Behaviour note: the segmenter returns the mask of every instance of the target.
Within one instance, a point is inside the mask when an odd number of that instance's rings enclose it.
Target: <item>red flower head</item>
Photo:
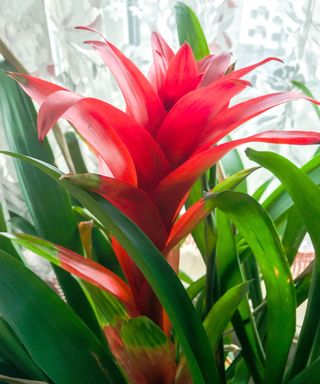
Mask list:
[[[173,268],[177,270],[178,256],[171,250],[206,213],[201,201],[177,220],[178,215],[194,182],[229,151],[241,144],[251,142],[261,142],[306,145],[320,143],[320,134],[315,132],[293,131],[268,131],[219,145],[221,139],[243,123],[271,108],[289,101],[303,98],[318,103],[297,92],[279,92],[258,97],[230,106],[230,100],[251,84],[242,78],[255,68],[277,58],[268,58],[256,64],[237,70],[232,70],[229,54],[211,55],[197,62],[189,45],[185,42],[175,54],[159,34],[154,33],[152,37],[153,61],[148,80],[130,60],[108,41],[87,41],[100,55],[115,77],[123,94],[126,104],[126,113],[101,100],[81,96],[49,82],[26,75],[11,74],[19,81],[26,92],[40,104],[38,123],[39,139],[43,139],[58,119],[62,117],[70,122],[95,152],[100,161],[100,175],[79,175],[69,176],[73,181],[99,193],[130,217],[149,237],[168,259]],[[132,290],[138,313],[147,315],[162,325],[162,313],[148,284],[119,243],[113,240],[114,248]],[[91,28],[80,27],[87,30]]]

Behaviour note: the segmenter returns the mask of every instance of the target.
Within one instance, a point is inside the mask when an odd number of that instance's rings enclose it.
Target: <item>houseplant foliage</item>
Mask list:
[[[3,204],[0,216],[1,237],[0,242],[0,380],[6,382],[73,383],[240,383],[252,380],[256,383],[316,383],[320,367],[318,340],[320,317],[316,307],[319,290],[319,207],[320,159],[317,155],[301,169],[280,156],[269,152],[247,151],[248,158],[268,169],[281,181],[280,187],[259,203],[268,181],[251,196],[246,193],[245,181],[257,168],[243,169],[238,157],[234,154],[236,173],[225,178],[226,164],[215,166],[228,153],[239,145],[254,142],[300,145],[320,143],[320,133],[308,131],[268,131],[220,144],[219,141],[248,120],[280,104],[298,99],[318,102],[296,91],[265,95],[229,106],[232,99],[251,84],[242,78],[260,66],[278,58],[268,58],[245,68],[235,69],[229,54],[211,55],[202,30],[194,12],[182,3],[176,5],[180,49],[175,53],[158,33],[152,35],[153,64],[147,77],[113,45],[104,39],[86,41],[101,57],[116,78],[126,103],[126,113],[102,101],[81,96],[49,82],[20,73],[1,74],[1,105],[8,141],[13,152],[1,152],[18,159],[17,171],[31,218],[27,231],[13,233],[8,226],[10,213]],[[99,163],[99,174],[79,173],[62,174],[55,166],[51,150],[45,136],[60,118],[68,120],[97,156]],[[179,278],[179,244],[191,232],[206,265],[206,274],[196,282],[185,278],[186,289]],[[25,266],[18,244],[51,261],[65,300],[63,300]],[[306,231],[311,236],[317,260],[297,278],[292,279],[290,267]],[[308,308],[298,342],[294,343],[296,307],[308,298]],[[76,170],[86,170],[76,143],[71,152]],[[40,105],[37,119],[33,105],[23,90]],[[26,228],[21,219],[14,226]],[[87,27],[78,27],[83,30],[96,32]],[[69,144],[76,137],[68,135]],[[262,292],[262,283],[266,289],[266,296]],[[36,124],[40,142],[36,137]]]

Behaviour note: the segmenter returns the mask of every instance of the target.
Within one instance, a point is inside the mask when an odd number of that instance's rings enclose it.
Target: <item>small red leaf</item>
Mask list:
[[[197,146],[202,133],[213,118],[229,103],[230,99],[240,92],[250,84],[246,81],[237,79],[228,79],[225,81],[205,88],[201,88],[191,92],[186,95],[176,103],[161,126],[157,136],[157,140],[169,160],[173,169],[183,163]]]
[[[149,72],[149,77],[150,81],[158,93],[161,89],[165,78],[169,63],[174,54],[172,50],[160,34],[153,32],[151,40],[152,46],[153,58],[153,62],[151,68]]]
[[[168,111],[182,96],[197,88],[202,79],[202,75],[199,75],[196,61],[191,48],[187,43],[184,43],[176,54],[172,58],[169,64],[163,84],[162,88],[160,88],[159,93]]]
[[[221,78],[226,72],[230,64],[231,60],[231,55],[227,53],[224,53],[212,56],[211,56],[205,61],[201,63],[200,68],[204,66],[204,76],[201,83],[201,86],[207,86]]]
[[[235,105],[219,114],[214,118],[203,132],[198,144],[199,146],[197,152],[198,152],[210,147],[231,132],[236,128],[247,121],[264,112],[281,104],[300,99],[305,99],[319,105],[320,102],[309,98],[298,92],[280,92],[267,95],[260,96]]]
[[[250,142],[262,142],[282,144],[301,145],[320,144],[320,133],[304,131],[267,131],[255,135],[221,144],[203,151],[193,156],[187,161],[161,181],[155,190],[154,199],[159,210],[162,214],[163,219],[167,227],[170,228],[178,214],[181,206],[194,182],[208,169],[212,166],[231,150],[240,145]]]
[[[64,179],[67,179],[74,183],[99,194],[109,201],[124,213],[142,229],[160,250],[163,246],[167,237],[167,232],[157,208],[147,194],[141,189],[120,181],[120,180],[99,175],[91,174],[68,174],[63,176]]]
[[[109,68],[115,77],[126,101],[128,113],[141,125],[154,134],[164,118],[166,114],[165,110],[158,96],[150,83],[135,65],[135,64],[124,55],[114,46],[104,38],[104,41],[87,41],[86,43],[90,45],[97,50],[104,62]],[[77,28],[92,31],[98,33],[98,32],[88,27],[79,27]]]

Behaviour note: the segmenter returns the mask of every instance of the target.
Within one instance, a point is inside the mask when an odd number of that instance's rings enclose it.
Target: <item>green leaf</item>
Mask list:
[[[61,245],[70,247],[78,241],[78,245],[81,245],[77,238],[76,223],[71,207],[70,199],[63,189],[38,170],[28,164],[19,162],[15,163],[20,184],[34,224],[39,235],[46,238],[51,241],[57,242]],[[9,147],[13,151],[38,158],[48,163],[53,164],[54,160],[51,149],[47,141],[40,145],[38,140],[36,126],[37,118],[36,111],[31,100],[17,84],[0,70],[0,108],[3,125]],[[60,228],[64,228],[63,232]]]
[[[305,236],[306,232],[305,226],[302,220],[298,211],[294,205],[293,207],[288,210],[288,215],[287,217],[285,230],[282,239],[282,243],[284,248],[290,265],[292,264],[302,242]]]
[[[23,346],[20,341],[6,322],[0,316],[0,353],[5,359],[9,361],[17,367],[27,377],[35,379],[47,380],[47,377],[35,363],[30,356]]]
[[[74,131],[70,131],[66,133],[65,132],[65,137],[66,141],[75,169],[75,173],[79,173],[80,174],[89,172],[88,171],[82,155],[77,136]]]
[[[311,364],[299,374],[287,383],[289,384],[318,384],[319,382],[320,370],[320,356],[318,359]]]
[[[314,266],[314,262],[311,262],[309,265],[295,280],[296,295],[297,301],[297,307],[303,303],[308,297],[308,295],[312,279],[312,277]]]
[[[20,162],[15,163],[20,186],[38,236],[44,237],[48,240],[78,252],[82,249],[77,230],[77,224],[72,209],[70,197],[64,190],[46,175],[37,169],[26,163]],[[0,69],[0,115],[9,147],[12,151],[35,157],[50,164],[54,163],[53,155],[47,140],[42,144],[38,141],[37,132],[37,116],[36,111],[31,100],[14,80],[10,78]],[[98,334],[99,330],[97,322],[93,315],[93,312],[84,294],[76,280],[70,275],[58,268],[54,267],[55,272],[61,287],[69,304]],[[8,64],[4,63],[1,68],[8,70],[12,69]]]
[[[266,364],[264,378],[264,383],[281,382],[288,355],[295,329],[295,294],[289,266],[283,249],[275,228],[271,220],[259,203],[249,196],[238,192],[223,192],[219,194],[211,194],[206,197],[212,204],[224,212],[234,222],[242,236],[243,236],[257,259],[266,286],[268,315],[266,354]]]
[[[246,282],[235,286],[229,290],[214,304],[206,318],[204,322],[204,326],[208,336],[213,353],[215,353],[218,346],[219,341],[223,335],[224,331],[231,319],[238,306],[245,296],[248,290],[248,284],[250,284]]]
[[[213,232],[212,219],[209,215],[212,210],[209,204],[207,208],[202,195],[200,201],[196,200],[198,193],[195,189],[192,189],[188,200],[187,201],[186,205],[189,210],[183,215],[179,219],[175,224],[172,231],[170,240],[167,244],[164,253],[169,250],[188,234],[189,234],[191,230],[198,246],[197,240],[201,239],[199,248],[206,263],[208,263],[210,256],[214,253],[215,241],[216,236]],[[258,168],[258,167],[242,170],[219,183],[212,190],[212,192],[219,192],[231,189],[232,190],[236,188],[242,181]],[[194,187],[198,188],[199,180]],[[204,216],[208,219],[204,222]]]
[[[227,177],[245,169],[238,150],[234,149],[227,154],[222,158],[220,162],[222,166],[224,173]],[[247,184],[245,179],[244,179],[237,188],[237,191],[246,193],[247,191]],[[227,141],[231,141],[231,137],[227,135]]]
[[[204,260],[206,259],[207,251],[207,245],[206,236],[207,238],[206,230],[207,226],[206,225],[206,221],[202,220],[192,231],[192,236]],[[193,186],[190,192],[187,200],[185,204],[187,210],[188,209],[203,197],[205,191],[203,187],[200,178]]]
[[[0,355],[0,375],[15,377],[24,377],[24,375],[15,365],[8,361]]]
[[[262,205],[274,221],[278,221],[282,217],[288,213],[288,209],[292,207],[293,203],[292,199],[284,186],[281,185],[273,191],[265,200]],[[301,168],[302,172],[308,175],[313,182],[318,185],[320,184],[320,154],[313,158]]]
[[[130,318],[123,304],[112,295],[102,290],[87,282],[84,281],[81,283],[84,287],[86,292],[90,299],[95,310],[96,315],[98,319],[102,329],[107,325],[111,325],[113,327],[117,326],[118,323]]]
[[[216,262],[217,274],[219,278],[221,293],[226,292],[235,285],[243,283],[244,279],[242,274],[234,237],[234,233],[229,218],[217,208],[216,213],[217,241],[216,254]],[[248,366],[257,380],[257,376],[262,377],[262,363],[264,360],[264,353],[254,320],[251,314],[250,305],[248,300],[242,300],[235,315],[232,319],[232,324],[239,339],[242,349],[242,354]]]
[[[215,186],[212,190],[212,192],[216,192],[216,193],[228,190],[232,190],[239,186],[243,181],[255,171],[261,167],[253,167],[246,169],[242,169],[234,174],[233,174],[225,179]]]
[[[146,317],[138,317],[127,321],[121,328],[121,336],[122,340],[126,346],[135,347],[151,348],[164,345],[167,343],[167,338],[158,326]]]
[[[241,359],[237,364],[234,370],[234,375],[231,380],[228,381],[228,384],[248,384],[248,383],[250,379],[250,373],[243,359]]]
[[[117,209],[101,197],[95,194],[87,192],[65,179],[59,180],[62,174],[54,167],[43,162],[23,155],[0,151],[2,153],[21,159],[34,165],[58,182],[66,189],[102,223],[106,229],[112,231],[113,234],[133,259],[153,288],[161,303],[167,312],[186,356],[193,379],[195,384],[215,381],[220,382],[216,366],[211,354],[209,342],[202,325],[185,290],[177,277],[162,255],[142,231],[130,220]]]
[[[147,383],[173,383],[176,369],[175,349],[173,344],[156,324],[146,317],[136,317],[125,321],[121,324],[118,341],[110,344],[111,350],[115,349],[115,354],[117,354],[119,342],[122,344],[121,352],[119,360],[128,377],[130,382],[138,383],[142,382]],[[110,329],[107,329],[107,336]],[[113,330],[113,339],[115,334]]]
[[[10,221],[14,230],[16,231],[17,230],[26,233],[36,236],[38,234],[37,233],[33,225],[27,219],[20,215],[15,212],[9,211],[10,217]]]
[[[97,260],[100,264],[109,269],[115,273],[124,280],[126,280],[120,265],[114,253],[113,249],[109,240],[105,234],[97,228],[95,227],[92,234],[93,236],[92,242],[93,240],[94,253]]]
[[[252,195],[252,197],[258,201],[260,200],[264,193],[267,189],[271,183],[273,179],[271,178],[267,180],[260,185]]]
[[[48,376],[53,382],[61,384],[80,383],[126,383],[112,358],[89,329],[74,313],[44,282],[25,267],[7,254],[0,252],[0,261],[1,265],[0,274],[0,312],[4,318],[10,325],[36,363]]]
[[[20,255],[18,251],[12,243],[11,240],[4,238],[0,238],[0,250],[10,254],[16,258],[16,259],[21,261],[22,260]],[[8,214],[4,209],[2,205],[0,203],[0,232],[7,232],[9,229],[7,224],[9,219]]]
[[[191,300],[193,300],[205,287],[205,283],[206,281],[205,276],[203,276],[191,284],[190,285],[187,289],[187,292]]]
[[[43,239],[26,234],[20,233],[14,234],[4,233],[0,233],[0,235],[8,238],[23,246],[49,261],[54,265],[58,265],[66,271],[78,277],[83,280],[88,282],[114,295],[120,299],[130,308],[134,307],[132,292],[126,283],[117,276],[97,263],[67,249]]]
[[[180,270],[178,274],[178,276],[180,280],[188,285],[190,285],[194,282],[190,276],[186,273]]]
[[[12,377],[0,375],[0,383],[13,384],[49,384],[46,382],[42,381],[26,380]]]
[[[219,210],[216,210],[217,245],[216,246],[216,267],[220,282],[220,288],[222,293],[224,293],[234,285],[242,283],[243,281],[240,269],[240,265],[238,259],[237,251],[234,239],[234,234],[229,219],[224,213]]]
[[[253,309],[259,306],[263,300],[262,287],[259,268],[257,261],[252,252],[250,248],[248,248],[240,255],[243,259],[243,273],[246,280],[252,281],[249,288],[249,292],[248,296],[251,301]]]
[[[182,2],[178,2],[175,7],[176,11],[176,18],[179,41],[181,45],[186,41],[189,43],[193,51],[196,60],[199,60],[210,54],[209,48],[199,21],[193,10]]]
[[[319,304],[320,286],[320,273],[319,269],[320,255],[320,243],[319,239],[320,227],[320,196],[318,187],[315,184],[307,175],[287,159],[277,154],[269,152],[258,152],[248,148],[247,154],[250,159],[260,164],[271,171],[281,181],[283,186],[289,193],[303,221],[312,241],[316,254],[317,266],[314,270],[309,295],[308,305],[299,338],[295,355],[290,367],[288,378],[291,378],[302,370],[306,366],[318,326],[320,323]]]

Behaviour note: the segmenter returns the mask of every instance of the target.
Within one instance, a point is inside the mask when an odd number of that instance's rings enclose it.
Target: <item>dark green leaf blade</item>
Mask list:
[[[60,298],[35,275],[20,263],[4,252],[0,252],[1,267],[0,272],[0,312],[12,328],[40,368],[56,383],[66,384],[75,383],[126,383],[110,355],[106,352],[93,334],[89,329]]]
[[[220,161],[223,169],[224,173],[227,177],[236,173],[242,170],[244,170],[244,166],[241,158],[239,153],[237,149],[234,149],[224,156]],[[237,188],[236,191],[247,193],[247,184],[245,178]],[[227,137],[228,141],[232,140],[230,136]]]
[[[299,374],[287,383],[289,384],[317,384],[319,383],[320,371],[320,358],[319,358],[315,361]]]
[[[208,336],[213,353],[215,353],[218,346],[219,339],[223,336],[223,332],[230,321],[235,311],[245,296],[247,292],[249,283],[245,282],[245,283],[240,284],[233,287],[224,294],[213,306],[204,321],[204,326]]]
[[[0,376],[0,383],[13,384],[49,384],[46,382],[42,381],[26,380],[12,377],[1,375]]]
[[[193,10],[182,2],[178,2],[175,7],[176,11],[176,18],[179,40],[181,45],[186,41],[190,44],[196,59],[199,60],[210,54],[209,48],[199,21]]]
[[[238,254],[235,242],[234,233],[229,217],[217,208],[216,213],[217,243],[216,252],[216,262],[217,274],[219,277],[219,282],[221,293],[225,293],[229,289],[236,285],[241,284],[244,280],[240,265]],[[261,341],[257,331],[255,322],[251,313],[249,300],[243,300],[240,304],[235,315],[232,319],[232,323],[242,348],[241,354],[245,360],[248,367],[250,367],[251,373],[256,381],[260,381],[263,374],[263,364],[265,357]]]
[[[282,217],[287,214],[289,208],[293,207],[293,202],[289,194],[283,185],[279,185],[264,201],[263,206],[274,221],[278,221]],[[316,185],[320,185],[320,154],[313,158],[301,168],[301,171],[309,176]]]
[[[247,149],[247,154],[250,159],[258,163],[271,171],[282,182],[282,186],[288,191],[299,213],[310,236],[315,250],[317,263],[313,273],[312,281],[309,293],[309,300],[295,355],[290,367],[288,377],[291,378],[300,372],[306,366],[311,350],[317,329],[320,323],[319,303],[320,285],[320,272],[319,268],[320,254],[320,243],[319,239],[320,227],[320,196],[318,187],[315,184],[306,174],[287,159],[277,154],[269,152],[259,152],[251,149]],[[312,160],[318,160],[317,157]]]
[[[266,363],[264,379],[264,383],[281,382],[288,355],[295,329],[295,293],[289,266],[283,249],[275,228],[271,220],[259,203],[249,196],[238,192],[223,192],[219,194],[211,194],[206,197],[217,207],[221,210],[234,222],[241,234],[246,240],[257,260],[266,286],[267,294],[268,316],[266,354]]]
[[[65,135],[66,142],[74,165],[75,171],[75,173],[87,173],[88,171],[82,155],[78,139],[76,133],[72,131],[68,131]]]
[[[21,342],[10,328],[3,318],[0,317],[0,354],[9,361],[17,367],[27,377],[34,379],[43,380],[47,380],[47,377],[35,363],[30,356],[21,343]]]
[[[18,251],[9,239],[1,238],[0,239],[0,250],[1,250],[8,253],[16,258],[16,259],[21,261],[21,257]],[[0,202],[0,232],[7,232],[8,230],[8,225],[7,223],[9,219],[8,217],[8,213],[4,210],[3,201],[2,205]]]
[[[59,244],[77,252],[81,249],[81,245],[77,230],[77,225],[72,208],[70,196],[58,185],[46,175],[37,169],[26,163],[19,162],[15,163],[20,186],[38,236],[44,237],[48,240]],[[42,144],[38,141],[37,132],[37,116],[35,108],[31,100],[14,80],[9,77],[0,68],[0,115],[7,140],[10,149],[16,152],[35,157],[51,164],[55,163],[53,155],[47,139]],[[61,287],[69,304],[86,322],[98,334],[98,325],[91,308],[84,294],[76,280],[59,268],[53,267]],[[1,64],[1,68],[7,70],[13,69],[5,62]]]
[[[292,264],[298,251],[301,244],[306,234],[305,226],[300,216],[298,211],[294,205],[288,211],[288,215],[287,217],[285,230],[282,239],[282,243],[284,248],[290,265]]]

